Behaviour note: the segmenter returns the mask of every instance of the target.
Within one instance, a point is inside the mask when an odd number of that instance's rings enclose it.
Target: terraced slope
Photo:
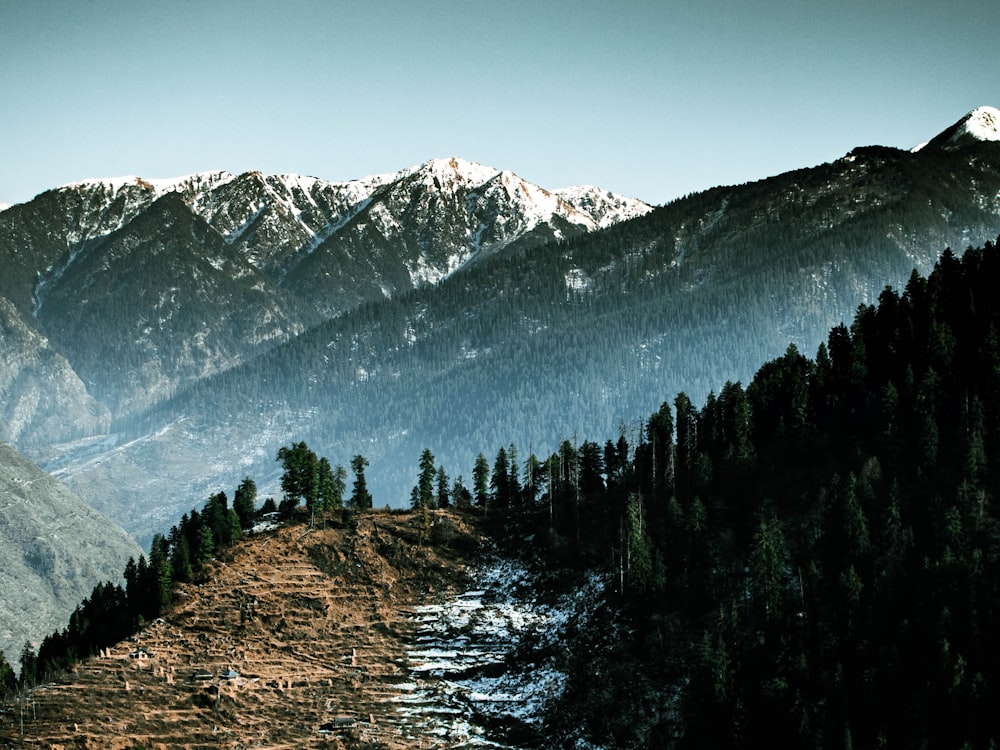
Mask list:
[[[0,746],[103,749],[300,748],[372,746],[393,749],[439,746],[443,738],[422,731],[409,710],[399,710],[415,687],[408,655],[418,637],[417,609],[462,590],[469,574],[468,562],[481,540],[467,518],[432,512],[428,529],[419,515],[364,514],[342,528],[313,529],[297,524],[250,537],[237,546],[230,559],[215,563],[210,581],[178,590],[174,609],[132,639],[78,665],[75,672],[20,696],[0,713]],[[452,747],[469,739],[448,738]]]

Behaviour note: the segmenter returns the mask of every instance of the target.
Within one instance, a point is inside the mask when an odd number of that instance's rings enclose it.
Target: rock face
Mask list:
[[[120,583],[127,559],[140,556],[141,550],[127,534],[88,506],[65,487],[5,444],[0,443],[0,599],[0,646],[9,662],[17,668],[22,648],[29,641],[35,649],[42,638],[65,627],[72,611],[93,589],[98,582]]]

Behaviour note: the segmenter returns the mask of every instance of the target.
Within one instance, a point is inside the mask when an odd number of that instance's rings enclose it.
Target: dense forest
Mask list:
[[[618,440],[565,439],[544,457],[504,440],[491,461],[480,451],[466,480],[437,465],[430,448],[420,454],[411,499],[414,508],[453,506],[505,521],[506,545],[554,567],[601,569],[611,581],[607,605],[628,622],[625,639],[610,645],[593,632],[566,646],[572,670],[567,690],[548,722],[553,742],[582,727],[590,741],[605,746],[725,747],[771,745],[794,747],[994,747],[1000,733],[994,710],[1000,685],[1000,649],[995,642],[1000,592],[1000,311],[995,286],[1000,274],[1000,249],[990,242],[959,257],[947,249],[927,278],[914,273],[901,292],[887,287],[874,305],[860,305],[851,323],[833,328],[812,359],[793,346],[758,369],[748,385],[727,381],[699,407],[682,392],[637,425],[621,425]],[[350,463],[356,477],[348,500],[347,471],[314,454],[302,441],[279,451],[285,500],[257,510],[253,480],[243,480],[231,508],[221,492],[153,542],[149,559],[129,564],[124,588],[103,584],[75,611],[67,629],[22,655],[22,685],[111,644],[169,606],[171,584],[205,575],[204,562],[233,542],[261,511],[292,514],[302,501],[310,513],[360,512],[371,506],[361,454]],[[0,677],[8,689],[16,686],[12,671],[0,662]]]
[[[596,742],[629,747],[640,719],[641,697],[616,720],[592,710],[609,697],[608,678],[595,682],[596,664],[620,677],[615,686],[642,680],[680,697],[675,712],[665,712],[652,736],[658,746],[719,747],[775,745],[789,747],[993,747],[1000,734],[995,712],[1000,675],[1000,653],[994,639],[1000,602],[1000,450],[1000,314],[995,287],[1000,269],[1000,251],[990,243],[959,258],[947,250],[926,280],[914,273],[901,294],[886,288],[875,305],[862,305],[850,326],[836,326],[811,360],[794,348],[760,368],[750,384],[727,383],[698,410],[683,393],[650,417],[636,445],[564,447],[558,458],[578,467],[578,480],[555,486],[553,526],[575,551],[615,562],[625,605],[637,630],[631,658],[591,659],[558,711],[563,721],[587,723]]]

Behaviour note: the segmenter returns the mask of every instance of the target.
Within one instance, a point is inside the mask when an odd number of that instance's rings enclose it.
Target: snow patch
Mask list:
[[[593,281],[582,269],[571,269],[565,273],[564,279],[566,286],[569,291],[579,293],[587,291],[593,287]]]
[[[569,625],[583,628],[604,594],[605,578],[593,573],[580,587],[550,603],[539,602],[534,593],[540,588],[525,565],[493,555],[474,575],[475,588],[445,600],[416,607],[411,616],[416,628],[416,645],[406,654],[414,688],[395,700],[402,704],[398,710],[412,720],[419,720],[425,731],[450,736],[489,736],[482,719],[517,722],[541,730],[549,707],[563,695],[569,677],[556,667],[553,646],[563,638]]]

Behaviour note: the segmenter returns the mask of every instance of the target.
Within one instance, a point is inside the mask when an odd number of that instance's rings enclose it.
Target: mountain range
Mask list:
[[[452,158],[432,161],[394,173],[341,183],[288,175],[206,173],[173,180],[122,178],[67,184],[0,212],[0,318],[7,357],[0,370],[3,410],[0,434],[143,542],[173,524],[180,513],[249,474],[277,494],[277,448],[298,439],[345,467],[354,453],[366,455],[376,505],[405,505],[422,448],[430,448],[451,477],[470,475],[474,456],[516,443],[521,455],[552,450],[557,441],[641,429],[632,421],[682,390],[698,400],[728,380],[741,380],[792,343],[811,353],[832,326],[916,269],[926,273],[945,247],[965,247],[1000,234],[1000,147],[992,140],[998,111],[980,107],[914,151],[868,145],[829,163],[742,185],[713,188],[657,208],[592,187],[548,191],[507,172]]]

